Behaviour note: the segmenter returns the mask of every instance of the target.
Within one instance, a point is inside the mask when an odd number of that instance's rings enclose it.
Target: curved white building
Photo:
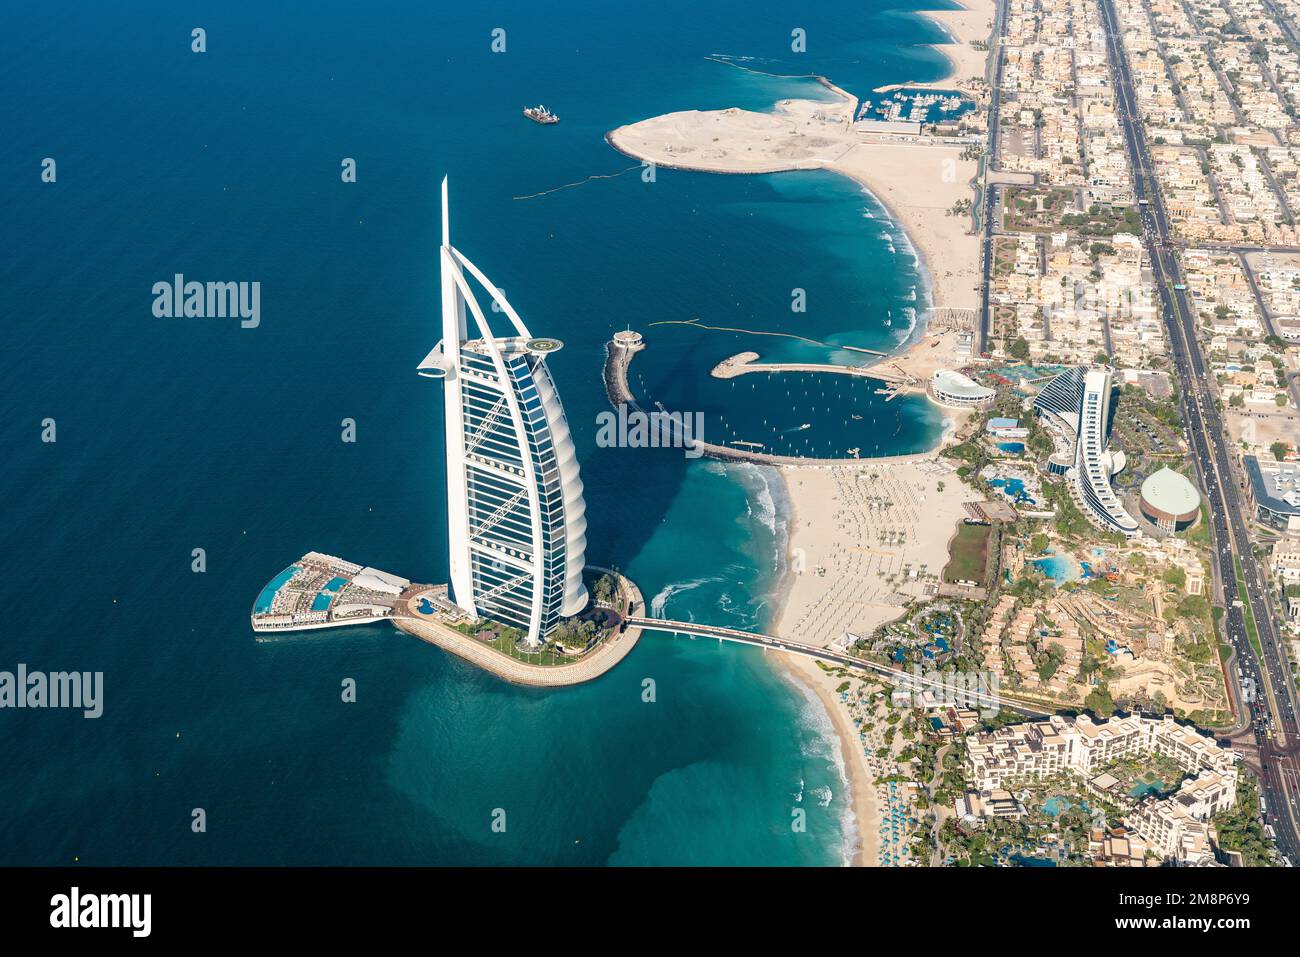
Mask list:
[[[1095,521],[1103,528],[1131,537],[1138,535],[1138,525],[1125,509],[1111,486],[1110,477],[1123,467],[1123,460],[1115,457],[1107,450],[1110,421],[1111,378],[1109,370],[1089,369],[1084,378],[1079,420],[1078,440],[1075,467],[1079,493]]]
[[[580,612],[588,601],[582,578],[585,555],[585,505],[575,450],[561,402],[544,358],[563,346],[557,339],[534,338],[502,292],[450,242],[446,178],[442,184],[442,244],[440,248],[443,338],[418,367],[421,375],[444,380],[444,394],[451,599],[466,612],[520,628],[535,645],[564,617]],[[515,336],[495,335],[470,286],[472,277],[511,324]],[[467,334],[471,316],[476,336]]]
[[[991,404],[996,395],[995,390],[981,385],[962,373],[954,370],[940,369],[934,372],[928,384],[929,395],[939,404],[956,408],[982,407]]]
[[[1069,456],[1059,451],[1048,460],[1049,474],[1064,474],[1074,499],[1093,524],[1105,530],[1133,538],[1139,534],[1138,526],[1113,490],[1110,478],[1124,468],[1126,461],[1122,451],[1108,449],[1110,426],[1112,379],[1107,368],[1072,367],[1058,374],[1041,391],[1034,401],[1035,412],[1071,447]]]

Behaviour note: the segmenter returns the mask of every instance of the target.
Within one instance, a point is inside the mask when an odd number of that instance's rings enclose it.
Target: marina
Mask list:
[[[929,454],[942,412],[926,398],[915,378],[893,362],[862,366],[809,363],[758,363],[758,353],[744,351],[715,365],[709,377],[691,391],[704,419],[704,441],[695,443],[705,456],[720,460],[785,465],[849,462],[887,456],[895,461]],[[662,410],[670,407],[651,396],[644,379],[637,377],[635,390],[629,382],[631,359],[648,346],[639,333],[627,330],[607,344],[604,374],[607,396],[612,405],[651,405]],[[903,435],[917,435],[916,448],[899,450]]]
[[[906,87],[893,90],[876,101],[865,99],[860,102],[855,119],[859,121],[908,122],[922,124],[955,119],[974,108],[975,102],[958,94],[935,90],[924,90]]]

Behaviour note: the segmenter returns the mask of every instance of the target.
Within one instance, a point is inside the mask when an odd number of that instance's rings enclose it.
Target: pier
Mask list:
[[[856,366],[849,366],[826,363],[758,363],[759,354],[755,352],[742,352],[725,359],[714,367],[710,374],[715,378],[728,379],[751,373],[823,373],[849,375],[874,379],[899,388],[920,390],[922,386],[917,380],[893,363]],[[855,349],[855,351],[870,351],[863,349]]]

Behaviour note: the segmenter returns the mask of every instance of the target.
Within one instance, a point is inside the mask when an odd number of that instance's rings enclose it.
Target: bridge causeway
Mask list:
[[[698,623],[633,616],[626,619],[628,626],[702,638],[716,638],[720,641],[728,641],[800,655],[846,667],[869,671],[895,684],[919,685],[945,691],[952,691],[944,682],[896,669],[828,648],[741,630]],[[1037,706],[1014,700],[998,694],[987,694],[985,699],[1002,707],[1030,717],[1043,717],[1051,713]]]

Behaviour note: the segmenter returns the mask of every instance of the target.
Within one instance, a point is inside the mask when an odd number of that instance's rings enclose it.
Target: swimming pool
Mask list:
[[[341,588],[348,582],[348,577],[336,576],[323,586],[321,590],[314,599],[311,607],[311,611],[322,611],[327,610]]]
[[[266,585],[257,598],[254,608],[255,613],[261,614],[269,612],[275,595],[282,586],[292,579],[297,572],[301,570],[299,565],[291,565],[276,576],[271,582]]]
[[[1070,556],[1057,553],[1053,551],[1043,557],[1031,560],[1032,564],[1041,571],[1058,586],[1068,582],[1077,581],[1082,577],[1083,571],[1079,563]]]
[[[1059,795],[1048,798],[1042,806],[1043,812],[1053,817],[1059,816],[1062,813],[1076,806],[1067,798]],[[1087,812],[1090,810],[1086,802],[1080,802],[1078,806],[1082,811]]]
[[[996,478],[989,480],[989,486],[1000,489],[1010,500],[1017,504],[1025,502],[1035,504],[1035,499],[1026,492],[1024,480],[1016,478]]]
[[[1134,798],[1141,799],[1152,794],[1158,794],[1165,789],[1164,783],[1159,781],[1151,782],[1146,782],[1140,781],[1130,789],[1129,795]]]

